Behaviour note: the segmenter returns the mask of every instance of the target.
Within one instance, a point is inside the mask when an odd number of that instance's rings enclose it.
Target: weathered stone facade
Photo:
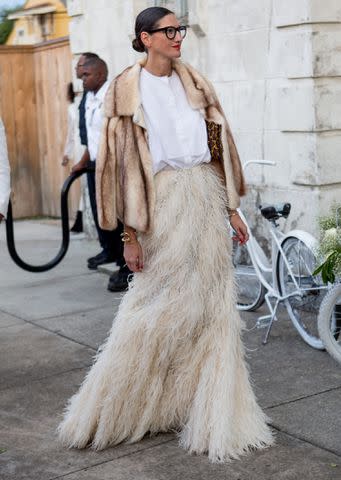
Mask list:
[[[285,0],[237,0],[190,0],[186,1],[110,0],[68,0],[69,13],[72,17],[70,29],[71,44],[75,59],[83,51],[95,51],[108,62],[111,78],[139,57],[131,48],[131,42],[135,15],[145,7],[155,4],[162,4],[188,12],[186,20],[191,27],[183,48],[183,58],[204,73],[215,85],[226,113],[230,121],[243,162],[261,158],[277,161],[276,167],[251,167],[246,174],[250,186],[248,197],[242,202],[253,223],[262,222],[256,214],[256,203],[291,201],[293,210],[287,226],[304,228],[313,233],[316,229],[315,220],[318,213],[325,212],[333,201],[341,199],[341,4],[339,0]]]

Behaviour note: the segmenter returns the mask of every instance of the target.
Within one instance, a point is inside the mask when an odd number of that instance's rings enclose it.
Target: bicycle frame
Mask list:
[[[275,221],[269,222],[269,230],[271,237],[271,262],[267,257],[252,232],[243,213],[239,209],[239,214],[247,226],[249,234],[249,240],[246,245],[254,268],[259,280],[266,289],[265,300],[270,313],[259,317],[256,324],[258,328],[268,327],[263,343],[267,343],[273,321],[277,319],[277,311],[279,303],[291,296],[296,295],[299,291],[298,285],[291,268],[285,256],[281,246],[281,242],[285,236],[282,232],[277,229],[277,225]],[[276,265],[279,252],[283,255],[284,260],[297,290],[298,291],[284,296],[279,293],[276,278]],[[266,274],[271,274],[271,280],[267,281]],[[270,298],[275,298],[275,304],[273,307]]]
[[[265,274],[267,273],[271,273],[273,279],[273,274],[276,255],[276,250],[280,245],[280,244],[276,236],[277,233],[280,236],[284,237],[284,233],[275,231],[274,234],[271,230],[272,237],[271,258],[270,262],[268,258],[254,236],[247,222],[247,220],[242,211],[238,208],[238,213],[243,221],[247,226],[249,235],[249,239],[246,245],[249,254],[253,265],[256,271],[258,277],[260,281],[263,285],[268,291],[275,291],[271,283],[266,279]]]
[[[278,229],[279,224],[274,220],[267,221],[267,223],[271,238],[271,259],[269,260],[254,236],[242,211],[238,210],[240,216],[248,228],[249,240],[246,245],[255,271],[258,278],[267,291],[265,298],[270,314],[258,317],[257,324],[257,328],[268,327],[262,343],[267,343],[271,328],[274,320],[277,320],[277,311],[279,304],[291,297],[303,297],[304,291],[313,290],[314,288],[305,288],[298,284],[297,280],[290,264],[283,250],[282,245],[286,238],[293,237],[297,238],[307,245],[313,250],[316,245],[316,240],[308,233],[301,230],[293,230],[285,234]],[[280,294],[276,273],[277,263],[280,255],[281,255],[288,271],[288,273],[295,287],[295,290],[285,295]],[[250,164],[269,165],[274,165],[277,163],[264,160],[250,160],[244,164],[243,170]],[[275,303],[273,306],[270,299],[275,299]],[[315,288],[321,290],[321,286]]]

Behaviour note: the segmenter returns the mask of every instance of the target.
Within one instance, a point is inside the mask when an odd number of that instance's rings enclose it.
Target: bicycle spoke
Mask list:
[[[310,345],[316,348],[322,348],[322,343],[319,337],[317,325],[317,318],[321,302],[325,296],[326,290],[319,278],[314,277],[312,273],[315,269],[316,259],[313,251],[299,239],[295,237],[288,237],[282,245],[282,249],[287,261],[280,255],[277,266],[277,276],[280,293],[288,298],[284,302],[287,308],[289,316],[297,330],[304,340]]]
[[[253,311],[260,307],[264,301],[265,289],[259,280],[256,272],[254,268],[246,246],[240,246],[237,242],[233,242],[233,263],[235,268],[235,272],[237,296],[237,305],[238,309],[248,311]]]

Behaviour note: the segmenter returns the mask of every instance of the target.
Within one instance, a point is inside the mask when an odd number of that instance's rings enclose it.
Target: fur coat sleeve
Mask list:
[[[117,185],[118,181],[117,176],[117,164],[115,140],[115,129],[118,122],[118,117],[105,118],[102,133],[99,149],[96,162],[96,198],[99,224],[105,229],[111,230],[117,227],[118,210],[117,205],[118,190]]]

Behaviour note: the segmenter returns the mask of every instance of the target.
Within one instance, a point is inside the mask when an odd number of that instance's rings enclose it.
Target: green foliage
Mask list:
[[[337,272],[337,265],[341,266],[340,265],[341,255],[341,247],[331,253],[327,258],[313,273],[313,275],[317,275],[321,273],[321,276],[324,283],[335,283],[335,272]]]
[[[326,260],[315,270],[314,275],[320,274],[324,283],[334,283],[337,276],[341,276],[341,205],[334,205],[331,209],[331,213],[330,215],[319,218],[319,223],[321,234],[320,244],[318,254]]]
[[[327,216],[323,216],[319,217],[318,221],[320,229],[322,233],[329,229],[334,228],[341,227],[341,205],[335,204],[331,207],[331,209],[330,214]]]
[[[11,32],[13,28],[14,22],[13,20],[8,20],[6,19],[0,23],[0,44],[5,44],[7,39]]]
[[[7,16],[16,11],[22,6],[22,2],[21,4],[19,4],[14,8],[9,8],[11,9],[5,8],[0,10],[0,44],[5,44],[13,28],[15,20],[8,20]]]

